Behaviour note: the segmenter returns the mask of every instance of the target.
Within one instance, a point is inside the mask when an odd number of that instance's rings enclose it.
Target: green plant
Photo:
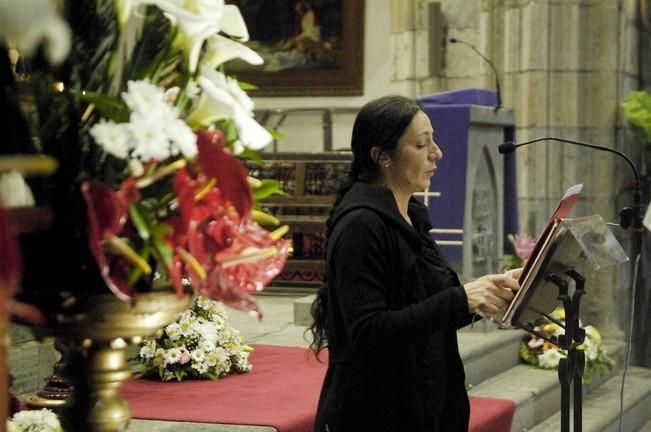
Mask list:
[[[642,90],[640,91],[633,91],[629,93],[621,104],[621,107],[627,120],[633,125],[639,128],[644,133],[645,139],[648,143],[651,143],[651,92]]]

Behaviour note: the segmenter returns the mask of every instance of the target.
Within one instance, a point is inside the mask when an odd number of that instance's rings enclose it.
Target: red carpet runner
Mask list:
[[[228,376],[217,381],[190,381],[161,383],[156,381],[132,379],[122,386],[122,393],[129,402],[134,418],[177,421],[229,424],[271,426],[282,432],[311,432],[320,388],[326,365],[318,362],[307,349],[266,345],[254,345],[255,351],[250,358],[254,370],[248,374]],[[470,432],[509,432],[515,406],[512,401],[471,397]]]

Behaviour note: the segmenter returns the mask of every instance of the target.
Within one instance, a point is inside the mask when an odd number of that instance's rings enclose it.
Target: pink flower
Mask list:
[[[526,234],[522,235],[516,234],[514,235],[510,235],[507,237],[511,242],[515,249],[516,255],[524,260],[528,259],[532,252],[536,243],[534,238]]]
[[[179,364],[186,364],[190,362],[191,360],[190,352],[188,351],[186,347],[182,347],[184,348],[181,348],[181,356],[180,354]]]

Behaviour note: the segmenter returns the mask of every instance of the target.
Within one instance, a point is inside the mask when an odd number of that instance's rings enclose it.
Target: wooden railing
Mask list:
[[[333,151],[333,134],[334,116],[348,114],[357,114],[360,108],[346,107],[305,107],[301,108],[288,108],[266,109],[260,109],[255,111],[256,118],[262,125],[273,129],[280,130],[286,119],[291,116],[321,115],[321,122],[323,138],[323,152],[329,152]],[[277,142],[275,139],[272,146],[273,153],[277,152]]]

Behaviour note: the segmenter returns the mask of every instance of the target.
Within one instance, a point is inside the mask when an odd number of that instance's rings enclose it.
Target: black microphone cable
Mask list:
[[[633,161],[624,153],[606,146],[598,145],[580,141],[550,136],[538,138],[518,143],[511,141],[503,143],[498,146],[499,153],[504,154],[514,152],[516,148],[543,141],[556,141],[594,149],[615,154],[624,159],[632,170],[635,179],[633,187],[633,200],[634,208],[624,208],[619,214],[620,218],[620,226],[625,229],[632,225],[634,230],[635,238],[641,239],[641,235],[643,231],[641,213],[642,213],[641,198],[641,185],[639,173]],[[634,252],[639,252],[641,246],[636,243]]]
[[[455,38],[450,38],[447,40],[451,43],[459,43],[465,45],[469,47],[481,58],[488,63],[492,70],[495,76],[496,88],[497,104],[495,107],[495,111],[502,107],[501,91],[498,72],[492,61],[478,50],[474,45],[462,40]]]

